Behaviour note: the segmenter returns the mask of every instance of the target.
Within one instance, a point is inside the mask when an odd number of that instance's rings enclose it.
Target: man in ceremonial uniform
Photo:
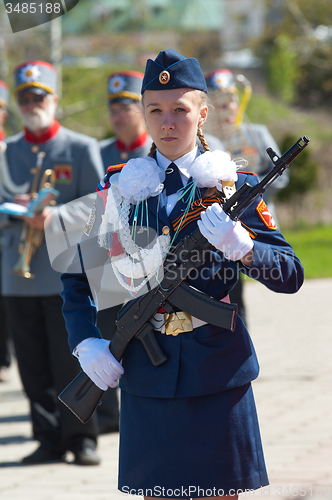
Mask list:
[[[1,326],[0,337],[0,382],[8,380],[8,368],[10,365],[11,358],[9,345],[8,330],[6,326],[5,313],[5,308],[3,299],[0,293],[0,322]],[[3,126],[8,116],[7,108],[8,104],[8,100],[9,90],[8,86],[5,82],[0,80],[0,141],[3,141],[5,138],[5,134]],[[3,146],[0,151],[0,155],[3,154]],[[1,258],[1,252],[0,254],[0,260]],[[1,285],[0,288],[1,291]]]
[[[142,73],[134,71],[121,71],[110,75],[108,79],[108,97],[109,113],[111,126],[115,136],[100,143],[102,159],[104,164],[105,171],[108,166],[123,163],[133,158],[146,156],[149,152],[151,144],[151,140],[146,129],[141,102],[141,97],[140,93],[143,77]]]
[[[244,84],[245,88],[242,100],[239,100],[239,93],[233,73],[228,69],[218,69],[205,76],[210,99],[214,109],[210,117],[209,131],[214,134],[223,142],[225,150],[229,152],[233,158],[241,156],[249,162],[248,170],[256,173],[260,179],[265,176],[273,167],[273,163],[267,154],[266,149],[270,147],[274,149],[278,155],[282,155],[276,142],[267,127],[263,124],[251,123],[247,118],[244,122],[244,113],[251,94],[251,83],[242,75],[238,75],[239,80]],[[275,191],[284,188],[288,183],[288,173],[287,171],[264,193],[264,199],[276,220],[274,205],[271,197]]]
[[[96,452],[97,425],[94,419],[84,425],[65,407],[58,402],[57,396],[80,370],[78,364],[68,352],[66,329],[62,314],[61,286],[60,275],[51,268],[44,236],[44,222],[53,207],[47,206],[33,217],[8,217],[8,224],[3,231],[2,270],[2,290],[6,303],[10,328],[13,339],[23,386],[30,402],[33,432],[34,438],[41,443],[35,452],[23,459],[24,463],[33,464],[62,459],[67,451],[74,453],[76,463],[82,465],[98,465],[100,460]],[[45,181],[50,181],[59,193],[57,200],[58,206],[89,194],[104,173],[97,141],[89,137],[69,130],[61,126],[55,117],[58,100],[56,93],[56,74],[54,66],[42,61],[30,61],[22,64],[15,69],[15,95],[20,116],[24,125],[24,131],[8,139],[6,154],[11,181],[18,186],[19,193],[26,184],[25,193],[14,197],[14,203],[27,204],[31,197],[31,185],[40,183],[44,173],[48,169]],[[70,214],[64,205],[61,213],[65,223]],[[30,235],[39,236],[39,243],[30,243]],[[23,253],[20,257],[19,245]],[[32,258],[28,256],[32,249]]]
[[[243,97],[240,103],[239,93],[233,73],[228,69],[221,68],[208,73],[205,77],[210,99],[214,109],[209,118],[208,131],[218,136],[224,146],[224,150],[229,152],[232,158],[240,157],[245,159],[249,162],[247,170],[256,173],[259,179],[263,178],[274,166],[266,151],[269,147],[273,148],[280,157],[281,154],[277,144],[266,126],[262,124],[251,123],[243,120],[245,109],[251,95],[251,84],[242,74],[239,79],[244,85]],[[264,201],[268,204],[269,210],[274,220],[273,225],[277,222],[274,204],[271,198],[276,191],[286,186],[288,182],[288,172],[285,172],[264,194]],[[239,313],[246,324],[246,313],[243,295],[243,282],[241,278],[230,293],[231,300],[238,303]]]

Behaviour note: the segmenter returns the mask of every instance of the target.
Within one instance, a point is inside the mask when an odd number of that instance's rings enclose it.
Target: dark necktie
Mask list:
[[[166,191],[166,196],[170,196],[170,195],[175,193],[181,189],[183,188],[183,184],[179,170],[177,166],[172,162],[167,168],[165,172],[166,176],[165,179],[164,184]]]

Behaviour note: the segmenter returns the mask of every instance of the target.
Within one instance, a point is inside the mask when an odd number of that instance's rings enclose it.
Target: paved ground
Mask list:
[[[306,282],[298,294],[289,296],[271,293],[257,283],[245,283],[245,293],[248,310],[248,321],[261,366],[261,373],[254,386],[265,454],[271,485],[241,497],[269,497],[273,499],[297,499],[314,497],[318,500],[332,500],[332,337],[331,332],[332,280],[315,280]],[[102,465],[95,467],[81,467],[66,463],[35,466],[21,466],[19,462],[22,457],[35,449],[36,445],[30,438],[30,427],[27,402],[23,395],[15,364],[11,370],[11,382],[0,384],[0,500],[117,500],[127,497],[116,490],[118,434],[101,436],[99,444]]]

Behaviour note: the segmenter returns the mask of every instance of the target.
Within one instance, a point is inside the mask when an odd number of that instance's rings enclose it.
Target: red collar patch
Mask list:
[[[25,140],[29,142],[34,143],[40,144],[46,142],[54,137],[58,132],[60,128],[60,123],[56,120],[54,120],[54,121],[47,131],[43,133],[40,137],[37,138],[32,132],[27,129],[25,129]]]
[[[277,227],[273,218],[270,212],[269,211],[267,206],[263,199],[261,199],[261,200],[257,206],[256,209],[260,217],[264,223],[268,228],[272,230],[276,230],[278,228]]]
[[[130,145],[126,145],[118,139],[116,140],[116,144],[117,148],[121,151],[133,151],[138,148],[143,146],[147,141],[149,136],[147,131],[143,131]]]

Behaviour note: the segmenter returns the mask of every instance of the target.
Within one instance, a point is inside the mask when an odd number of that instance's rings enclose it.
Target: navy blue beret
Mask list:
[[[141,92],[143,94],[145,90],[163,90],[183,88],[191,88],[207,92],[207,88],[205,79],[197,59],[193,58],[186,58],[172,49],[160,52],[154,61],[150,59],[147,62]]]

